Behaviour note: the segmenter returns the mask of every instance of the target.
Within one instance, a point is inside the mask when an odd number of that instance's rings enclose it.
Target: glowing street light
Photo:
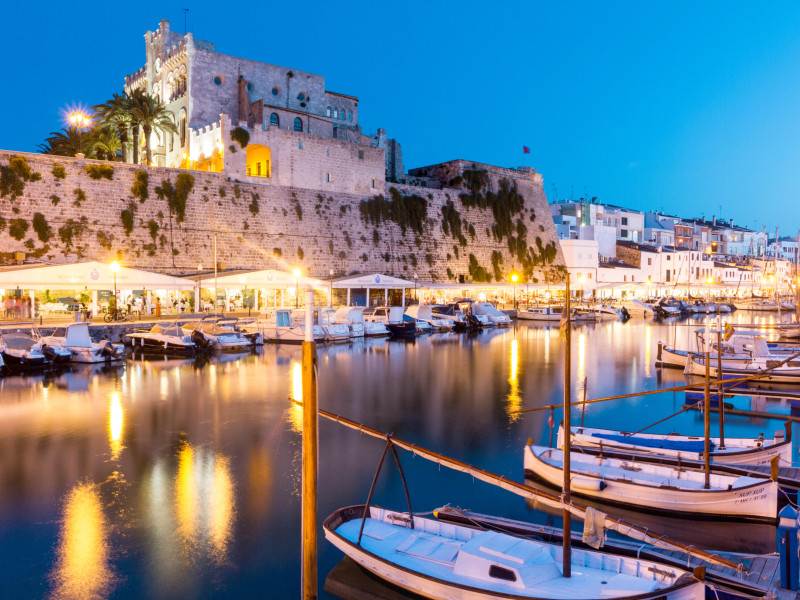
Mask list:
[[[114,287],[114,297],[113,295],[114,303],[114,321],[117,321],[118,311],[117,292],[116,275],[120,268],[118,261],[114,261],[110,264],[110,268],[113,273]]]
[[[79,153],[82,153],[82,130],[89,128],[91,121],[88,117],[79,111],[69,114],[69,122],[77,129],[79,141]]]
[[[299,268],[295,268],[293,272],[296,278],[296,309],[299,308],[299,279],[301,275],[301,271]]]
[[[329,307],[332,307],[332,287],[334,272],[335,271],[331,268],[329,271],[330,281],[329,302]]]
[[[513,286],[513,292],[514,302],[513,304],[515,309],[517,308],[516,285],[518,281],[519,277],[517,273],[512,273],[510,276]]]

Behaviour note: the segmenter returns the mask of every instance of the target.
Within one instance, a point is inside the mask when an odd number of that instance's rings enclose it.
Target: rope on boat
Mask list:
[[[391,443],[425,459],[456,471],[471,475],[475,479],[497,486],[519,496],[541,502],[545,505],[559,509],[565,508],[579,519],[585,520],[586,508],[571,501],[567,504],[558,496],[535,489],[480,468],[395,437],[389,437]],[[643,528],[612,516],[606,515],[604,527],[665,550],[685,552],[708,563],[734,569],[744,569],[743,565],[707,551],[690,547],[666,537],[649,533],[648,528]],[[387,434],[319,408],[319,415],[372,437],[386,441]]]

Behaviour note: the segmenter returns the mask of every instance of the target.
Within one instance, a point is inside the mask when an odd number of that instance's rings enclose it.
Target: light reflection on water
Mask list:
[[[138,360],[118,367],[90,366],[66,374],[0,378],[0,555],[14,557],[0,563],[0,597],[42,597],[37,583],[50,575],[52,597],[82,597],[83,589],[98,597],[132,598],[261,597],[266,589],[275,597],[291,597],[300,592],[300,436],[303,410],[286,399],[303,397],[300,347],[266,347],[255,355],[222,357],[207,363],[185,360]],[[556,328],[525,324],[473,336],[434,334],[406,343],[379,339],[318,349],[319,407],[519,481],[522,477],[522,446],[528,437],[547,444],[549,412],[519,413],[513,411],[561,402],[563,343]],[[687,346],[697,327],[681,323],[649,324],[635,322],[580,325],[574,329],[572,390],[575,401],[685,383],[681,371],[660,371],[651,365],[658,341]],[[338,507],[364,502],[382,444],[324,419],[320,421],[320,519]],[[518,499],[401,453],[415,509],[428,510],[447,502],[513,518],[550,520]],[[684,395],[668,393],[612,403],[586,405],[586,426],[636,429],[680,409]],[[726,435],[770,435],[782,426],[777,419],[730,417]],[[375,501],[385,506],[402,506],[402,490],[391,469],[385,469],[376,487]],[[702,432],[702,415],[686,412],[653,430]],[[763,397],[731,399],[739,407],[788,413],[788,403]],[[319,573],[323,578],[342,555],[321,539]]]

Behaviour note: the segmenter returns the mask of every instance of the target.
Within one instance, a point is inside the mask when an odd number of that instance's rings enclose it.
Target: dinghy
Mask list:
[[[704,438],[700,436],[686,436],[673,433],[667,434],[634,433],[612,430],[583,427],[572,427],[571,445],[585,451],[619,450],[637,453],[637,460],[647,460],[646,455],[664,456],[699,461],[703,459],[704,447]],[[768,465],[775,456],[779,457],[779,465],[791,466],[792,441],[790,422],[785,430],[777,430],[772,439],[765,439],[763,435],[758,438],[725,438],[724,447],[720,447],[720,438],[710,438],[711,450],[710,455],[712,463],[733,464]],[[558,431],[557,448],[563,448],[564,428],[560,426]]]
[[[366,509],[363,505],[339,509],[323,522],[325,536],[335,546],[373,574],[404,589],[428,598],[462,600],[535,598],[557,600],[588,598],[635,598],[639,600],[703,600],[705,586],[685,570],[651,561],[596,551],[573,549],[571,553],[571,577],[563,577],[562,546],[558,544],[421,517],[371,506]]]
[[[709,488],[704,487],[705,473],[631,460],[623,460],[586,455],[579,452],[570,452],[571,489],[574,494],[600,500],[606,503],[632,506],[644,511],[663,512],[690,517],[774,522],[777,518],[778,482],[760,478],[709,473]],[[526,476],[537,478],[552,486],[560,486],[564,478],[564,453],[559,450],[526,443],[524,451],[524,467]]]
[[[69,324],[65,327],[57,327],[51,335],[42,337],[42,342],[51,347],[63,348],[71,353],[70,362],[81,363],[99,363],[113,361],[119,361],[123,359],[124,346],[120,344],[113,344],[109,341],[93,342],[89,332],[89,324],[85,322]]]
[[[176,321],[169,324],[157,323],[148,331],[130,333],[125,336],[124,340],[125,344],[131,347],[134,353],[151,354],[162,356],[193,357],[196,352],[196,346],[189,335],[178,326]]]

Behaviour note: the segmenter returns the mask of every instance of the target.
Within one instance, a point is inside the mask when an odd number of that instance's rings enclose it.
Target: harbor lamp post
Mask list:
[[[512,282],[513,288],[513,305],[515,309],[517,308],[516,285],[517,282],[519,277],[517,273],[512,273],[510,278]]]
[[[329,301],[329,307],[332,307],[332,285],[333,281],[334,271],[335,270],[331,269],[329,271],[330,280]]]
[[[299,279],[301,275],[301,271],[299,268],[295,268],[293,272],[296,278],[296,308],[299,308]]]
[[[113,272],[114,290],[114,297],[113,295],[114,303],[114,313],[113,317],[115,322],[117,321],[118,312],[117,291],[116,276],[117,272],[121,267],[117,261],[113,261],[110,266],[111,271]]]
[[[416,303],[419,304],[418,296],[417,291],[417,286],[418,274],[414,272],[413,278],[414,276],[414,283],[415,287],[414,289],[415,293],[414,295]]]
[[[89,127],[91,122],[89,118],[81,112],[80,111],[69,114],[69,121],[76,129],[78,133],[79,145],[79,153],[82,153],[82,130]]]
[[[202,299],[202,264],[198,264],[197,268],[199,276],[198,285],[198,289],[196,307],[197,312],[203,312]]]
[[[709,299],[711,296],[711,287],[714,281],[713,276],[709,275],[706,280],[707,285],[708,283],[709,289],[708,293]]]

